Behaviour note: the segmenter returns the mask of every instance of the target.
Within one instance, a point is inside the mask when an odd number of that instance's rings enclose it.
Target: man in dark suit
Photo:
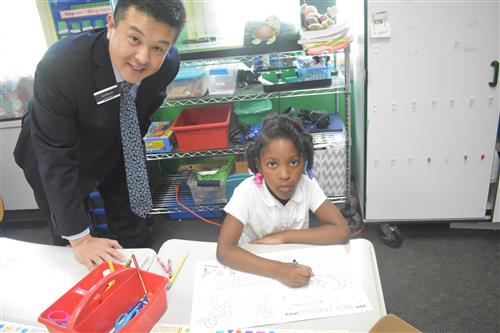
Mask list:
[[[77,260],[90,268],[103,261],[113,259],[124,260],[117,249],[122,247],[140,247],[147,246],[151,236],[146,220],[132,211],[130,206],[120,128],[120,92],[107,99],[99,100],[102,94],[122,81],[131,83],[142,138],[147,130],[153,113],[161,104],[166,94],[166,86],[174,79],[179,69],[179,56],[174,44],[185,22],[185,10],[180,0],[120,0],[113,14],[107,16],[108,29],[98,29],[65,38],[50,47],[38,65],[35,74],[34,91],[14,153],[16,161],[22,168],[28,181],[34,190],[36,200],[41,210],[45,212],[53,233],[54,243],[69,242],[74,249]],[[111,234],[116,240],[92,237],[88,228],[90,220],[86,204],[88,194],[96,188],[101,192]]]

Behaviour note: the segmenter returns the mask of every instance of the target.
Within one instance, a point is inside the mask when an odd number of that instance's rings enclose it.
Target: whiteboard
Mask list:
[[[404,220],[477,219],[485,218],[488,193],[499,113],[499,88],[488,87],[494,73],[489,62],[499,58],[499,3],[478,1],[456,2],[425,1],[382,2],[368,1],[367,24],[369,29],[373,13],[386,12],[390,26],[390,36],[383,38],[367,37],[367,60],[368,75],[366,117],[366,221]]]

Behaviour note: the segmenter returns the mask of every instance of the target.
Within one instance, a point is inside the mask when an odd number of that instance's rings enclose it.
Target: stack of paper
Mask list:
[[[339,24],[335,24],[325,29],[319,30],[306,30],[302,29],[300,33],[302,38],[297,42],[302,45],[303,49],[307,50],[308,54],[318,54],[331,52],[340,50],[344,48],[352,41],[351,37],[347,35],[349,28],[346,21]]]

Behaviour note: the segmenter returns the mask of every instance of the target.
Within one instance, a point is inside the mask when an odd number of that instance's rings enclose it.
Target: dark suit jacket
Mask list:
[[[33,170],[33,163],[38,163],[38,169],[50,210],[58,224],[59,231],[64,235],[73,235],[82,231],[89,225],[89,219],[82,200],[95,188],[97,183],[102,182],[121,159],[122,152],[119,119],[119,97],[97,106],[93,93],[117,84],[111,63],[105,29],[98,29],[65,38],[51,46],[37,66],[34,83],[34,92],[14,153],[17,164],[23,168],[30,184],[37,183],[30,181],[30,177],[37,177],[36,172],[25,170]],[[142,81],[137,94],[136,103],[142,135],[147,131],[152,113],[160,106],[166,95],[166,86],[176,77],[179,67],[179,54],[173,46],[158,72]]]

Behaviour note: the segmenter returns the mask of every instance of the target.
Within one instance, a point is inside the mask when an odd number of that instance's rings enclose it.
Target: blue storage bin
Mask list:
[[[331,77],[331,68],[330,66],[327,66],[323,67],[299,67],[297,68],[298,72],[298,76],[300,81],[308,81],[321,80],[330,79]]]
[[[165,199],[165,208],[170,211],[175,210],[180,210],[175,212],[167,213],[167,217],[170,219],[199,219],[191,213],[187,211],[177,203],[175,196],[175,185],[179,184],[180,188],[179,199],[181,203],[195,212],[199,215],[205,218],[220,218],[224,215],[222,209],[215,206],[213,210],[205,210],[201,211],[199,206],[194,201],[192,197],[191,192],[186,182],[189,175],[173,175],[166,185],[167,187],[167,196]]]
[[[252,174],[246,173],[242,173],[238,174],[234,174],[229,176],[226,181],[226,195],[227,201],[229,201],[236,187],[244,180],[252,176]]]

